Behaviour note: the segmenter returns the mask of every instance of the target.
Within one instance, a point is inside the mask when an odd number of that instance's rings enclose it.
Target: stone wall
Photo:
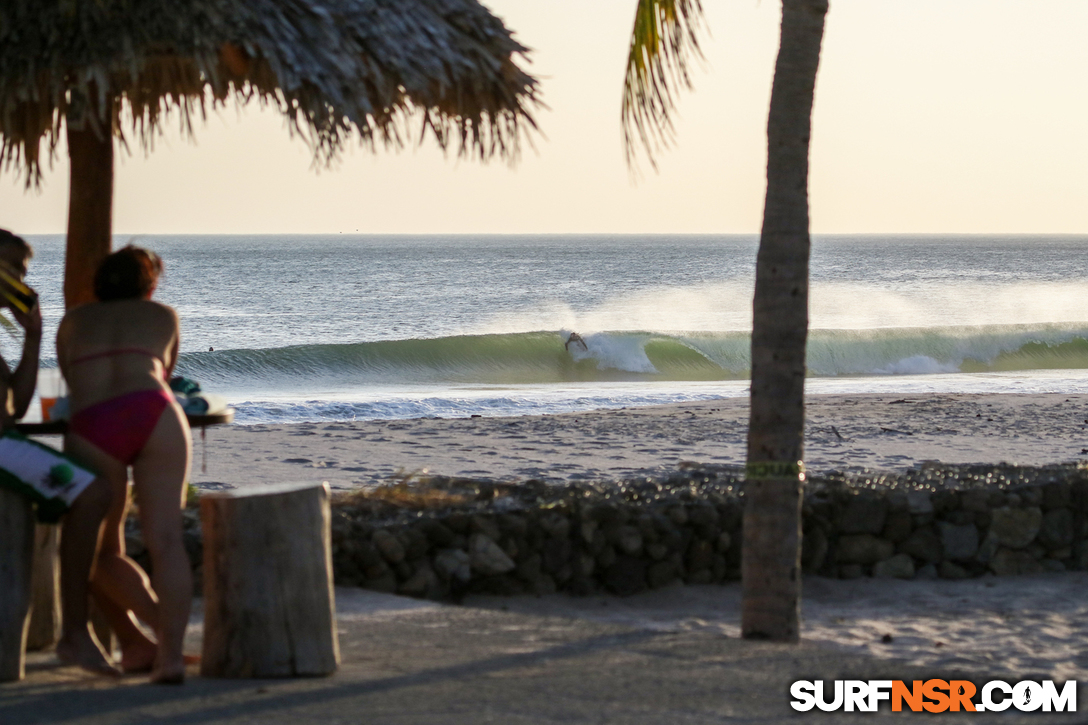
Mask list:
[[[675,583],[707,584],[739,579],[743,485],[735,468],[689,466],[664,478],[555,488],[531,481],[515,485],[437,478],[399,484],[387,490],[340,497],[334,501],[332,531],[335,582],[418,597],[456,600],[468,592],[505,594],[554,592],[630,594]],[[833,577],[959,578],[1088,569],[1088,471],[1073,464],[1040,468],[1001,466],[946,467],[926,466],[898,475],[871,472],[817,476],[808,482],[803,510],[803,571]],[[193,510],[186,517],[186,543],[199,581],[201,551],[199,521]],[[129,534],[130,553],[147,565],[135,528]]]

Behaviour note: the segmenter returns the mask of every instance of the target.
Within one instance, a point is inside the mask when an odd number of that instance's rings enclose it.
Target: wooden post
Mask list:
[[[30,500],[16,492],[0,487],[0,682],[21,680],[25,672],[25,646],[28,627],[31,596],[32,564],[35,538],[35,518]]]
[[[33,559],[32,594],[31,615],[26,647],[29,652],[45,649],[55,644],[59,640],[61,625],[61,610],[59,592],[59,569],[58,562],[59,534],[60,527],[56,525],[37,524]]]
[[[204,541],[203,582],[205,613],[201,674],[210,677],[277,677],[327,675],[335,671],[339,663],[331,558],[329,488],[325,483],[269,485],[202,494],[200,502]]]
[[[94,98],[95,90],[92,85],[89,98],[78,94],[73,96],[73,108],[66,120],[67,141],[70,161],[70,186],[65,265],[64,293],[66,310],[94,300],[93,279],[100,262],[110,253],[112,233],[113,153],[111,99],[107,99],[107,108],[96,116],[98,101]]]

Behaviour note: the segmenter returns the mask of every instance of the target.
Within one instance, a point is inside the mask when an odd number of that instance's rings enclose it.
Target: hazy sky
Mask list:
[[[445,158],[432,141],[417,149],[375,155],[354,147],[335,168],[314,173],[307,145],[289,137],[279,116],[253,106],[238,113],[232,107],[211,118],[192,145],[171,129],[150,157],[119,154],[114,211],[117,233],[562,233],[566,232],[755,233],[759,230],[764,189],[765,125],[781,8],[777,0],[703,0],[711,35],[704,38],[706,69],[694,72],[695,91],[682,96],[676,146],[660,155],[658,174],[648,168],[636,185],[624,165],[619,117],[624,66],[635,0],[486,0],[533,51],[530,69],[543,79],[542,136],[513,170],[500,161],[485,165]],[[831,0],[816,96],[811,174],[813,232],[1003,232],[1088,233],[1088,42],[1088,1],[1063,0]],[[0,176],[0,225],[24,233],[62,233],[66,224],[67,170],[63,150],[41,193],[23,191],[21,178]]]

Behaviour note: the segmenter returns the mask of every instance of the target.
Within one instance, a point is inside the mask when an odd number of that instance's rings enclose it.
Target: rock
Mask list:
[[[628,596],[644,591],[647,587],[647,568],[644,562],[634,557],[619,554],[616,558],[615,563],[604,572],[603,583],[611,592],[621,596]]]
[[[449,547],[456,535],[451,529],[440,522],[436,521],[432,521],[425,524],[423,528],[427,536],[431,543],[438,547]]]
[[[1042,486],[1033,485],[1018,489],[1018,492],[1024,504],[1028,507],[1036,507],[1041,506],[1043,498]]]
[[[527,537],[529,525],[524,516],[516,514],[503,514],[498,519],[498,524],[504,535],[514,537]]]
[[[1073,560],[1073,568],[1078,571],[1083,571],[1088,570],[1088,543],[1081,542],[1080,546],[1074,549],[1072,558]]]
[[[643,540],[642,535],[638,528],[630,525],[619,525],[621,526],[610,527],[607,533],[610,543],[614,544],[619,552],[632,556],[636,556],[641,553],[643,545]]]
[[[444,519],[444,524],[457,534],[465,535],[469,533],[469,528],[470,520],[468,515],[463,512],[454,511]]]
[[[891,557],[895,552],[895,546],[890,542],[869,534],[844,535],[839,538],[836,561],[846,564],[872,564]]]
[[[978,550],[979,538],[977,529],[973,523],[959,525],[941,521],[937,525],[941,537],[944,557],[951,560],[967,560],[975,556]]]
[[[917,569],[915,576],[915,579],[924,580],[933,580],[938,578],[938,573],[937,568],[933,563],[929,563]]]
[[[944,579],[950,579],[955,580],[968,578],[969,574],[964,568],[950,561],[941,561],[937,568],[939,576]]]
[[[1040,563],[1027,552],[1001,548],[989,563],[989,567],[995,574],[1002,576],[1043,573],[1045,569]]]
[[[804,572],[816,572],[824,565],[829,545],[826,536],[821,528],[817,526],[813,526],[804,532],[802,540],[802,567]]]
[[[617,555],[614,548],[611,546],[606,546],[596,557],[597,564],[600,569],[607,569],[614,565],[616,560]]]
[[[1044,513],[1038,536],[1038,542],[1048,550],[1055,550],[1071,545],[1074,537],[1074,519],[1073,512],[1067,508],[1054,508]]]
[[[599,555],[605,548],[609,546],[607,538],[601,529],[597,528],[592,535],[592,539],[586,541],[586,548],[595,556]]]
[[[471,591],[500,596],[513,596],[527,593],[527,586],[512,576],[496,575],[475,579],[471,585]]]
[[[1085,472],[1081,471],[1078,479],[1072,482],[1070,486],[1070,493],[1071,501],[1070,506],[1079,511],[1084,512],[1088,512],[1088,477],[1085,477]]]
[[[714,554],[711,564],[712,583],[721,583],[726,577],[728,569],[728,563],[724,555]]]
[[[403,531],[398,535],[398,539],[404,548],[406,559],[413,560],[426,556],[430,548],[430,543],[428,537],[421,529],[415,528],[411,528]]]
[[[941,560],[943,551],[943,545],[940,538],[932,528],[927,527],[917,529],[903,542],[897,547],[900,552],[908,554],[927,563],[935,563]]]
[[[844,506],[840,519],[840,531],[844,534],[880,534],[884,527],[888,506],[887,501],[884,497],[867,494],[860,494],[849,498]]]
[[[484,515],[478,514],[472,516],[470,520],[469,529],[470,533],[480,533],[486,536],[493,541],[498,541],[502,538],[501,530],[498,524],[492,517]]]
[[[938,515],[951,513],[959,509],[960,492],[957,490],[936,490],[931,496],[931,502],[933,506],[934,513]]]
[[[392,564],[398,563],[404,560],[406,553],[404,547],[394,534],[386,529],[379,529],[374,532],[372,540],[373,544],[387,561]]]
[[[909,513],[909,505],[906,491],[900,489],[896,489],[889,492],[887,498],[889,506],[889,513],[896,512],[905,512]]]
[[[375,546],[371,542],[365,541],[352,541],[345,544],[345,552],[349,554],[357,565],[364,570],[383,564],[384,560],[382,556]]]
[[[1072,506],[1072,491],[1069,483],[1064,481],[1044,485],[1042,488],[1042,508],[1047,511],[1060,508],[1067,508]]]
[[[1052,550],[1048,553],[1048,558],[1064,561],[1071,559],[1074,555],[1072,546],[1068,546]]]
[[[511,571],[517,567],[515,563],[495,541],[485,534],[477,533],[471,536],[469,542],[469,556],[472,569],[486,576],[500,575]]]
[[[915,575],[915,567],[912,559],[908,554],[901,553],[893,556],[888,559],[876,563],[873,568],[873,577],[878,578],[889,578],[912,579]]]
[[[542,557],[538,554],[532,554],[522,558],[517,564],[516,573],[522,580],[531,583],[542,574]]]
[[[383,574],[376,578],[367,579],[363,585],[365,589],[391,594],[396,592],[397,586],[397,582],[395,574],[391,571],[387,569]]]
[[[660,561],[650,566],[647,571],[647,579],[649,587],[655,589],[661,588],[677,580],[679,573],[679,568],[671,561]]]
[[[685,583],[691,585],[704,585],[712,583],[713,579],[713,575],[710,569],[702,569],[689,574],[685,580]]]
[[[712,545],[708,542],[702,539],[693,539],[688,549],[686,559],[687,570],[693,572],[705,569],[709,569],[712,563],[714,553]]]
[[[408,579],[397,588],[397,594],[415,597],[427,597],[429,593],[433,598],[440,589],[437,575],[429,565],[424,564]]]
[[[908,511],[893,511],[888,513],[883,530],[880,536],[897,544],[907,539],[910,535],[912,531],[913,525],[912,517]]]
[[[594,557],[584,552],[576,555],[573,568],[575,577],[581,579],[587,579],[592,577],[596,563]]]
[[[569,564],[574,549],[570,539],[549,538],[543,545],[541,550],[543,570],[553,575],[557,575],[559,571]]]
[[[468,553],[459,549],[442,549],[434,556],[434,567],[438,574],[448,579],[466,582],[471,579],[471,561]]]
[[[930,492],[923,490],[917,490],[906,492],[907,504],[909,513],[918,515],[931,514],[934,512]]]
[[[1067,568],[1063,562],[1055,559],[1049,558],[1042,560],[1041,564],[1045,571],[1052,572],[1063,572],[1067,570]]]
[[[979,562],[983,564],[988,564],[999,549],[1000,544],[996,535],[990,530],[979,545],[978,551],[975,558]]]
[[[705,527],[711,527],[716,525],[719,520],[719,515],[717,510],[712,506],[708,504],[702,505],[693,505],[690,510],[688,516],[689,520],[694,526]]]
[[[570,520],[566,517],[556,512],[552,512],[542,517],[540,521],[540,526],[550,537],[558,539],[565,539],[569,537],[570,531]]]
[[[554,580],[546,574],[540,574],[529,582],[530,589],[536,596],[544,596],[556,593],[558,588]]]
[[[990,509],[989,497],[990,499],[990,491],[983,489],[971,489],[963,492],[961,499],[961,506],[965,511],[976,512],[988,512]]]
[[[865,575],[864,568],[858,564],[845,564],[839,567],[839,578],[846,580],[863,578]]]
[[[1021,508],[1002,507],[993,510],[990,531],[994,533],[1001,545],[1011,549],[1022,549],[1032,542],[1038,534],[1042,523],[1042,511],[1037,507]]]
[[[646,546],[646,554],[655,561],[663,560],[667,555],[669,550],[667,546],[661,543],[654,543]]]

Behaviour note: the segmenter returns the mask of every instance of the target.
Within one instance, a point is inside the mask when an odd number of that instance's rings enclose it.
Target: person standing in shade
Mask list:
[[[108,482],[49,447],[29,440],[14,430],[14,422],[25,415],[34,392],[39,364],[42,321],[36,293],[22,283],[33,253],[26,241],[6,230],[0,229],[0,308],[8,310],[24,331],[22,354],[14,370],[0,357],[0,484],[17,490],[37,502],[38,518],[49,523],[62,519],[60,552],[62,617],[62,634],[55,650],[62,663],[79,666],[95,674],[118,675],[122,673],[109,660],[91,631],[88,622],[89,584],[98,548],[101,525],[112,499]]]
[[[158,257],[149,250],[128,246],[106,257],[95,274],[94,289],[98,301],[75,307],[64,316],[57,334],[58,361],[69,385],[71,417],[65,448],[76,459],[100,472],[110,482],[114,499],[107,516],[102,547],[91,590],[118,637],[122,650],[122,667],[129,672],[150,671],[152,682],[171,684],[184,682],[185,662],[182,647],[192,599],[191,569],[182,538],[182,513],[190,464],[190,433],[185,416],[167,385],[178,357],[179,325],[175,310],[151,300],[163,267]],[[130,467],[144,541],[152,562],[152,582],[125,553],[124,526],[128,508],[128,480]],[[137,626],[134,616],[152,628],[158,641],[152,641]]]

